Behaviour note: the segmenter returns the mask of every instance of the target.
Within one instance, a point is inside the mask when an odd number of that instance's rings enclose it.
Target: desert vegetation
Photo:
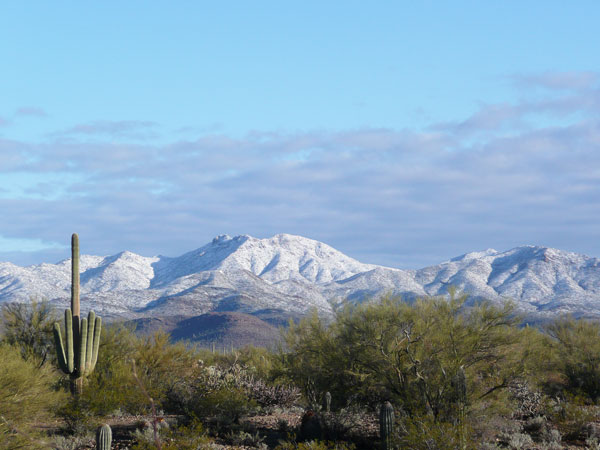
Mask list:
[[[600,393],[600,324],[564,316],[541,328],[523,327],[510,304],[495,306],[482,302],[466,308],[464,297],[426,298],[409,304],[395,297],[343,308],[331,324],[314,315],[283,329],[285,345],[278,351],[249,347],[225,354],[172,342],[166,333],[140,337],[123,325],[104,326],[95,369],[82,376],[81,390],[71,388],[72,375],[65,372],[54,348],[52,329],[57,315],[43,302],[2,307],[3,333],[0,348],[0,448],[128,448],[133,449],[268,448],[288,449],[371,448],[451,449],[490,448],[526,449],[597,448],[600,435],[598,400]]]
[[[468,303],[452,289],[448,298],[424,298],[409,303],[390,297],[339,308],[334,321],[325,322],[316,313],[282,330],[282,345],[277,351],[251,347],[221,353],[173,341],[164,331],[141,337],[123,324],[106,325],[92,312],[80,320],[78,261],[78,238],[73,236],[72,308],[65,310],[62,326],[47,301],[3,305],[0,345],[0,448],[5,449],[217,449],[221,448],[326,449],[523,449],[600,448],[600,323],[563,316],[542,327],[523,326],[511,303],[496,305],[484,301]]]

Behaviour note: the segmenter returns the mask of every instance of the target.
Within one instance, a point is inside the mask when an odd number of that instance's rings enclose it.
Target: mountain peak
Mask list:
[[[449,261],[455,262],[458,261],[462,261],[483,258],[487,256],[494,256],[500,253],[496,250],[489,247],[488,249],[481,251],[470,252],[453,258]]]
[[[236,242],[235,247],[228,246],[228,252],[217,252],[212,248],[203,247],[202,257],[217,257],[220,259],[212,259],[212,267],[224,270],[246,270],[266,281],[272,283],[289,280],[307,281],[321,283],[349,277],[363,271],[373,269],[374,265],[364,264],[357,261],[321,242],[300,236],[289,234],[278,234],[270,238],[260,239],[245,235],[229,239],[223,238],[216,243],[217,247],[221,242]]]
[[[600,259],[541,246],[525,245],[502,252],[492,249],[467,253],[440,264],[417,270],[403,270],[362,263],[322,242],[301,236],[282,233],[263,239],[245,235],[219,235],[206,245],[177,257],[144,257],[126,250],[111,256],[81,255],[80,263],[82,292],[96,311],[105,314],[124,314],[137,317],[161,314],[197,315],[213,311],[239,311],[249,313],[260,311],[301,315],[316,307],[322,314],[334,314],[332,305],[346,299],[356,302],[386,294],[399,295],[407,299],[428,295],[446,295],[450,285],[474,298],[486,298],[496,302],[511,297],[522,311],[540,314],[553,314],[558,311],[600,316]],[[0,264],[0,301],[27,301],[30,297],[47,298],[63,306],[68,303],[70,282],[70,261],[65,260],[55,264],[43,264],[24,268],[10,264]]]
[[[224,234],[216,236],[217,237],[213,238],[212,243],[213,245],[226,244],[231,242],[235,242],[244,241],[252,238],[248,235],[238,235],[234,237],[229,236],[231,235],[225,234]]]

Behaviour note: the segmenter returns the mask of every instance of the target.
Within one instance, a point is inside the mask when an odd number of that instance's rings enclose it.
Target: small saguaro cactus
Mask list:
[[[330,412],[331,408],[331,401],[332,397],[330,392],[326,392],[324,395],[323,400],[323,410],[326,412]]]
[[[388,400],[385,403],[381,405],[380,412],[380,426],[381,448],[383,450],[390,450],[393,448],[394,424],[395,418],[394,413],[394,409],[392,405]]]
[[[79,275],[79,242],[77,234],[72,234],[72,256],[71,309],[65,309],[65,340],[63,341],[60,324],[54,322],[54,336],[58,362],[59,366],[64,373],[70,375],[71,389],[72,394],[81,394],[84,378],[93,371],[97,361],[102,322],[101,318],[96,316],[94,312],[90,311],[87,319],[80,320]]]
[[[112,432],[110,427],[107,423],[98,428],[96,435],[96,450],[111,450]]]

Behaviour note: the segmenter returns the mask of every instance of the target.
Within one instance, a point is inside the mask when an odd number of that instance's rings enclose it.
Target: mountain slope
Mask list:
[[[428,295],[445,295],[449,286],[454,286],[474,298],[486,298],[497,302],[511,297],[522,312],[549,315],[564,312],[593,316],[600,315],[600,259],[544,247],[524,246],[501,252],[492,249],[466,254],[440,264],[416,270],[403,270],[361,263],[320,242],[298,236],[282,234],[268,239],[257,239],[250,236],[219,236],[205,246],[177,257],[145,257],[126,251],[107,257],[85,255],[81,256],[82,309],[91,308],[107,317],[133,318],[167,316],[196,316],[213,312],[236,312],[255,314],[260,311],[270,311],[273,322],[282,323],[286,317],[300,317],[315,308],[323,316],[332,316],[336,305],[347,299],[356,302],[386,294],[401,295],[407,299]],[[57,263],[22,267],[9,263],[0,263],[0,301],[27,301],[30,297],[48,298],[58,306],[68,305],[70,282],[70,260]]]
[[[204,347],[211,348],[215,343],[215,349],[221,351],[229,351],[232,346],[236,347],[241,344],[275,348],[279,342],[281,337],[279,329],[255,316],[237,312],[213,312],[191,317],[175,316],[164,318],[147,318],[137,319],[130,322],[135,326],[138,333],[147,335],[159,330],[169,333],[172,339],[185,341]]]

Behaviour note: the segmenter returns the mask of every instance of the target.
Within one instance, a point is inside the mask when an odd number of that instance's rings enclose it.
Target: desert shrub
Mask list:
[[[69,399],[57,409],[57,414],[64,422],[66,431],[72,435],[81,437],[89,433],[96,428],[99,423],[85,397],[69,397]]]
[[[63,406],[61,412],[67,421],[69,416],[74,415],[90,416],[95,415],[101,416],[110,414],[116,410],[122,410],[134,413],[145,411],[147,402],[144,396],[139,391],[132,376],[132,370],[131,361],[136,355],[135,351],[138,340],[131,329],[118,325],[108,325],[103,328],[100,342],[99,355],[95,369],[85,381],[83,392],[79,397],[77,404],[72,402]]]
[[[316,415],[319,422],[319,426],[322,439],[334,441],[345,440],[351,440],[353,435],[359,434],[364,430],[364,426],[368,421],[367,412],[356,405],[341,408],[334,412],[329,412],[321,411]]]
[[[190,403],[192,413],[205,418],[211,418],[220,423],[226,424],[231,423],[237,423],[241,417],[247,414],[255,408],[256,404],[248,398],[242,389],[231,386],[227,387],[221,387],[212,391],[198,392],[199,394],[195,402]]]
[[[423,416],[404,416],[399,422],[399,435],[397,438],[399,444],[399,448],[408,448],[416,450],[427,450],[431,449],[442,450],[469,449],[475,449],[479,447],[471,439],[471,434],[466,424],[460,427],[453,423],[436,420],[430,415]]]
[[[267,380],[271,378],[271,374],[274,362],[277,358],[277,354],[265,348],[251,346],[247,346],[238,350],[238,364],[249,369],[254,375],[262,379]]]
[[[237,422],[240,417],[258,408],[289,407],[300,397],[299,389],[293,386],[280,384],[271,384],[255,375],[254,367],[244,367],[236,362],[229,366],[220,366],[216,365],[206,366],[203,361],[199,359],[193,367],[188,377],[180,381],[169,390],[165,404],[169,410],[184,412],[187,416],[214,418],[218,421]],[[222,360],[220,364],[228,364]]]
[[[229,443],[235,446],[245,446],[254,448],[258,447],[259,448],[269,448],[262,442],[265,440],[265,436],[262,435],[257,431],[253,433],[243,430],[232,430],[223,437]]]
[[[47,360],[54,360],[53,331],[53,324],[56,319],[54,311],[47,301],[40,302],[33,300],[29,303],[7,303],[2,305],[1,314],[2,328],[4,332],[2,340],[19,348],[24,359],[35,359],[41,366]]]
[[[336,442],[316,440],[305,442],[296,442],[294,436],[290,436],[287,441],[281,442],[275,447],[275,450],[352,450],[356,448],[354,444],[343,442]]]
[[[70,415],[95,416],[108,415],[118,410],[134,414],[150,413],[150,404],[146,395],[140,388],[138,382],[133,376],[132,364],[135,359],[138,377],[158,408],[165,409],[169,392],[188,378],[193,371],[196,357],[194,352],[180,344],[172,344],[165,333],[159,332],[150,337],[139,338],[128,328],[121,325],[108,326],[103,329],[100,345],[98,361],[95,369],[85,381],[83,392],[79,397],[77,404],[66,404],[61,412],[66,421]],[[171,409],[175,413],[181,412]]]
[[[248,375],[243,378],[240,386],[252,400],[253,400],[260,406],[264,408],[270,408],[274,407],[287,408],[293,406],[299,399],[301,395],[300,389],[292,385],[286,384],[270,384],[263,380],[252,375]]]
[[[578,439],[587,437],[588,426],[597,421],[600,416],[600,412],[599,407],[592,405],[586,397],[567,396],[566,399],[558,402],[551,402],[548,406],[548,410],[547,414],[551,419],[553,424],[558,428],[559,432],[568,439]]]
[[[132,414],[142,413],[147,411],[147,401],[142,392],[138,389],[132,376],[132,367],[131,362],[121,361],[114,361],[99,371],[94,373],[87,379],[82,393],[79,397],[93,415],[105,416],[112,414],[119,410],[128,412]]]
[[[257,405],[247,394],[240,381],[241,377],[239,365],[225,369],[214,366],[198,366],[193,379],[187,386],[188,390],[184,400],[183,407],[187,415],[194,417],[211,418],[221,424],[226,423],[237,423],[242,416],[255,409]]]
[[[600,443],[596,437],[590,437],[592,438],[587,438],[585,441],[586,447],[590,450],[600,450]]]
[[[209,350],[203,349],[199,350],[198,354],[204,365],[209,366],[230,367],[236,364],[244,367],[258,377],[266,380],[270,379],[273,366],[277,358],[277,354],[267,349],[253,346],[246,346],[228,353],[213,353]]]
[[[146,396],[139,387],[138,381],[133,377],[132,362],[136,362],[138,377],[158,406],[162,408],[170,390],[188,376],[191,372],[196,358],[194,352],[181,344],[172,344],[166,333],[158,332],[151,336],[139,338],[128,328],[121,325],[105,327],[101,338],[98,361],[95,369],[86,381],[81,397],[82,405],[92,413],[98,415],[107,415],[118,409],[134,414],[149,413],[150,405]]]
[[[595,403],[600,397],[600,323],[581,319],[577,320],[567,315],[556,320],[545,328],[550,337],[549,348],[550,352],[546,352],[552,357],[547,359],[545,386],[549,389],[554,388],[554,394],[561,394],[556,390],[559,388],[573,395],[584,396]],[[554,374],[559,374],[558,380]]]
[[[291,406],[298,401],[301,395],[300,389],[293,385],[287,384],[267,382],[258,375],[255,366],[249,366],[242,362],[238,363],[237,357],[230,366],[213,366],[215,369],[209,369],[211,382],[215,382],[218,384],[231,383],[243,390],[250,399],[254,401],[263,408],[278,407],[286,408]]]
[[[168,334],[161,331],[138,340],[135,345],[134,358],[136,362],[138,376],[152,398],[160,405],[167,400],[169,392],[175,389],[178,384],[193,376],[195,367],[198,359],[196,353],[181,343],[171,343]]]
[[[541,414],[543,407],[543,396],[541,392],[535,389],[526,380],[516,379],[509,387],[510,396],[514,403],[513,416],[520,419],[526,419],[538,416]]]
[[[320,397],[327,390],[339,402],[345,402],[351,395],[370,406],[388,399],[411,414],[419,416],[430,414],[436,421],[454,423],[460,410],[470,410],[485,401],[488,411],[494,399],[505,401],[501,394],[524,369],[523,357],[525,348],[521,341],[524,331],[517,328],[512,305],[506,304],[498,308],[484,302],[468,308],[464,307],[465,298],[453,297],[449,300],[443,298],[421,299],[410,305],[392,297],[377,303],[365,303],[355,306],[348,306],[338,313],[335,321],[328,327],[316,314],[296,324],[291,324],[285,336],[288,351],[281,355],[281,375],[304,387],[313,384]]]
[[[49,364],[40,365],[39,361],[34,358],[23,359],[21,349],[10,346],[6,344],[0,344],[0,448],[37,448],[36,440],[31,427],[32,423],[52,417],[54,409],[63,401],[64,396],[53,388],[57,381],[58,375]]]
[[[187,424],[177,424],[173,426],[169,426],[161,427],[159,438],[163,450],[199,450],[212,448],[210,444],[211,440],[207,436],[201,422],[194,420]],[[131,450],[153,450],[157,449],[152,428],[149,425],[140,430],[136,430],[133,436],[136,442],[133,446]]]
[[[533,445],[533,439],[528,434],[522,433],[516,433],[509,437],[508,442],[508,447],[512,450],[520,450],[532,447]]]
[[[91,448],[95,440],[90,436],[69,436],[55,435],[50,438],[48,443],[45,448],[48,449],[49,448],[53,450],[77,450],[85,448]]]

